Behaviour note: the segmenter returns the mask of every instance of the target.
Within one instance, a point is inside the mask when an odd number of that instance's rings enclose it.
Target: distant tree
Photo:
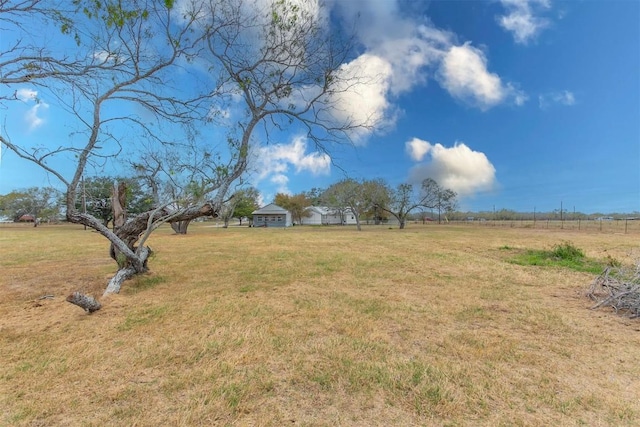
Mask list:
[[[379,225],[382,221],[386,219],[387,217],[384,207],[388,206],[390,201],[390,191],[388,186],[383,179],[366,180],[363,184],[365,197],[369,200],[369,208],[363,214],[368,218],[372,218],[375,225]]]
[[[252,212],[259,208],[258,201],[259,193],[255,188],[251,187],[252,188],[243,189],[236,192],[227,200],[223,204],[218,214],[218,218],[223,219],[223,228],[227,228],[231,219],[234,218],[238,218],[241,226],[242,224],[242,219],[246,217],[251,217]]]
[[[404,229],[408,215],[413,210],[420,206],[420,201],[416,201],[414,193],[414,187],[410,184],[404,183],[399,185],[391,191],[388,205],[384,207],[380,206],[378,207],[388,212],[398,220],[400,229]]]
[[[309,202],[311,206],[322,206],[326,204],[323,200],[322,196],[325,191],[326,190],[322,188],[315,187],[310,190],[303,193]]]
[[[344,218],[348,211],[355,217],[357,229],[361,231],[360,221],[361,207],[364,202],[364,197],[362,193],[362,187],[361,183],[353,179],[345,179],[330,186],[323,194],[323,199],[329,207],[340,214],[342,219],[341,223],[345,223]]]
[[[428,178],[423,181],[422,186],[422,191],[423,197],[422,207],[432,209],[436,209],[438,212],[438,223],[441,223],[441,216],[442,212],[451,213],[456,209],[457,203],[457,195],[453,190],[442,188],[435,180]]]
[[[287,210],[291,213],[294,223],[302,224],[302,219],[311,215],[307,208],[312,205],[306,197],[305,193],[301,193],[294,195],[289,195],[282,193],[277,193],[274,199],[275,204]]]
[[[388,204],[388,192],[385,184],[380,180],[367,180],[359,181],[352,179],[345,179],[330,186],[323,194],[322,198],[327,202],[328,206],[339,212],[343,215],[350,211],[356,221],[357,230],[361,232],[361,218],[368,213],[373,212],[374,218],[378,224],[381,216],[377,213],[382,210],[380,207]]]
[[[18,221],[23,215],[31,215],[34,219],[34,226],[37,226],[40,219],[47,218],[55,218],[59,213],[59,207],[58,203],[60,192],[52,187],[47,187],[41,188],[33,187],[23,191],[13,191],[6,195],[0,197],[0,214],[12,218],[13,221]]]
[[[259,208],[259,191],[252,187],[247,189],[239,190],[235,195],[237,201],[231,217],[238,218],[241,226],[243,218],[248,218],[251,222],[252,213]]]
[[[445,210],[455,208],[455,203],[456,193],[451,190],[443,189],[434,179],[428,178],[422,182],[420,189],[417,192],[411,184],[400,184],[391,194],[389,208],[382,208],[391,214],[398,220],[400,229],[404,229],[409,214],[414,210],[420,208]]]
[[[95,217],[100,219],[105,227],[112,221],[114,217],[112,200],[114,188],[118,183],[124,183],[126,189],[124,194],[127,213],[133,215],[148,211],[153,205],[153,197],[147,193],[137,180],[133,178],[115,177],[89,177],[84,180],[84,186],[81,185],[80,191],[75,204],[77,210],[82,211],[83,207],[83,197],[87,213]]]
[[[514,210],[506,209],[503,208],[495,212],[494,219],[497,220],[514,220],[517,218],[517,214]]]

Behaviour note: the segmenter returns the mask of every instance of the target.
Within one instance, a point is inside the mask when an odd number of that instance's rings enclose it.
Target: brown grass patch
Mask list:
[[[225,229],[194,225],[187,236],[174,236],[169,228],[161,228],[149,241],[156,253],[150,264],[153,273],[126,283],[121,294],[101,300],[104,308],[90,316],[63,300],[69,292],[79,290],[99,296],[115,266],[108,257],[106,241],[94,233],[70,226],[0,228],[0,425],[118,426],[209,425],[419,426],[426,425],[636,425],[640,420],[640,355],[637,351],[640,323],[603,311],[591,311],[584,293],[593,277],[588,274],[557,268],[513,265],[502,247],[543,249],[569,239],[590,257],[606,261],[608,255],[627,262],[638,245],[634,236],[566,231],[411,225],[406,231],[367,227],[360,234],[351,228]],[[54,299],[37,299],[43,295],[54,295]]]

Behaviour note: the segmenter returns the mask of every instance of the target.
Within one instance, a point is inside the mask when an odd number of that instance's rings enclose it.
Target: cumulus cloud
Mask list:
[[[338,76],[341,81],[339,89],[330,95],[330,100],[334,107],[331,111],[332,116],[340,123],[345,124],[353,123],[366,125],[364,127],[355,129],[351,135],[355,142],[361,142],[371,132],[371,128],[381,126],[390,125],[394,119],[390,113],[391,105],[387,97],[392,71],[390,63],[379,56],[368,54],[363,54],[347,64],[343,64],[338,71]]]
[[[507,31],[511,32],[516,43],[525,44],[534,39],[545,28],[549,25],[549,20],[543,17],[539,16],[539,13],[550,8],[550,0],[500,0],[506,10],[506,14],[497,17],[499,25]]]
[[[36,101],[38,92],[34,90],[30,89],[21,88],[16,91],[16,98],[24,102],[35,101]]]
[[[488,61],[484,53],[469,43],[461,44],[454,33],[436,27],[426,16],[426,8],[418,13],[409,13],[418,6],[399,0],[374,1],[366,2],[328,0],[326,8],[319,7],[319,0],[308,1],[293,0],[296,5],[303,7],[322,23],[335,25],[339,16],[349,27],[355,22],[359,22],[357,38],[363,53],[342,65],[337,72],[338,81],[349,80],[329,95],[332,108],[322,110],[325,118],[335,119],[339,126],[351,123],[366,124],[353,130],[350,134],[355,143],[365,144],[368,137],[375,131],[383,131],[394,126],[400,111],[394,102],[401,96],[419,86],[429,84],[430,80],[436,81],[456,99],[475,107],[486,110],[507,101],[521,106],[528,97],[513,84],[503,81],[497,73],[489,70]],[[320,87],[312,86],[293,88],[291,97],[282,101],[295,105],[301,104],[319,93]],[[178,0],[176,8],[178,14],[184,14],[191,6],[203,4],[201,0]],[[275,0],[256,0],[255,7],[266,7]]]
[[[539,95],[538,99],[539,103],[539,107],[544,110],[554,105],[571,106],[575,104],[575,97],[573,93],[567,90],[562,90],[564,91],[551,92]]]
[[[276,193],[290,194],[291,193],[288,187],[289,178],[286,175],[282,174],[276,174],[271,177],[269,181],[274,184],[276,185]]]
[[[417,86],[427,84],[429,79],[435,77],[439,84],[455,98],[464,103],[486,110],[502,103],[512,103],[519,106],[527,102],[527,96],[512,83],[503,81],[497,73],[489,71],[488,62],[484,52],[472,46],[470,42],[459,44],[456,34],[436,27],[426,18],[415,18],[416,14],[406,14],[400,1],[383,1],[379,2],[336,2],[337,8],[349,17],[360,16],[360,22],[365,22],[359,36],[366,49],[366,54],[374,55],[387,63],[385,83],[389,86],[380,88],[380,93],[385,94],[387,102],[392,102],[395,97],[413,89]],[[388,108],[387,112],[394,111]]]
[[[431,178],[438,182],[441,186],[457,192],[460,197],[470,196],[478,192],[491,190],[496,185],[495,169],[484,153],[473,150],[460,141],[451,147],[446,147],[438,143],[434,144],[416,138],[406,143],[407,150],[414,160],[421,160],[429,154],[429,161],[415,165],[409,172],[409,182],[418,183],[427,178]]]
[[[287,175],[292,167],[295,173],[308,172],[314,175],[327,175],[330,171],[331,159],[327,154],[318,152],[306,153],[307,149],[307,140],[303,137],[295,137],[291,143],[287,144],[275,144],[266,146],[258,147],[254,157],[255,162],[254,167],[257,171],[257,181],[269,180],[272,183],[278,185],[280,192],[288,193],[287,185],[289,180]]]
[[[406,150],[407,152],[414,161],[422,161],[422,160],[432,147],[430,143],[417,138],[413,138],[405,144]]]
[[[25,116],[25,120],[27,124],[29,130],[33,130],[39,127],[44,123],[44,119],[39,116],[40,109],[47,109],[49,104],[44,103],[40,103],[33,106],[26,112]]]
[[[438,76],[441,84],[453,97],[461,101],[474,105],[483,110],[488,109],[508,99],[512,99],[516,105],[522,105],[526,100],[526,95],[517,89],[511,84],[504,84],[498,75],[487,70],[487,60],[483,52],[467,43],[460,46],[452,46],[446,54],[440,67]]]
[[[38,98],[38,92],[34,90],[26,88],[21,88],[16,91],[16,98],[28,104],[34,103],[27,111],[24,116],[25,122],[29,131],[34,130],[44,124],[44,119],[40,116],[41,110],[45,110],[48,109],[49,105]]]

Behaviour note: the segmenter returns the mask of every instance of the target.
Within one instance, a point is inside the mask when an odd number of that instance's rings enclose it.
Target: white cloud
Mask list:
[[[406,142],[405,145],[407,152],[414,161],[421,161],[431,148],[432,146],[428,141],[424,141],[417,138],[413,138],[412,140]]]
[[[282,174],[276,174],[271,177],[270,182],[276,185],[276,192],[279,193],[287,194],[291,194],[291,192],[288,187],[289,178],[286,175]]]
[[[371,133],[373,128],[388,126],[394,122],[394,116],[390,114],[391,104],[387,98],[392,71],[390,63],[379,56],[368,54],[364,54],[348,63],[342,65],[338,71],[339,78],[344,81],[336,91],[330,94],[330,100],[334,107],[329,113],[341,124],[346,125],[350,123],[362,124],[366,126],[354,129],[351,135],[353,140],[357,143],[362,141]]]
[[[36,101],[38,92],[34,90],[30,89],[26,89],[22,88],[24,89],[18,89],[16,92],[16,98],[24,102],[35,101]]]
[[[526,95],[517,89],[511,84],[504,84],[498,75],[487,70],[487,60],[483,52],[467,43],[460,46],[452,46],[445,56],[439,69],[438,78],[442,86],[455,98],[484,110],[510,99],[517,105],[522,105],[526,99]]]
[[[365,144],[368,137],[375,131],[383,131],[394,126],[400,111],[394,102],[398,97],[428,83],[433,77],[455,98],[485,111],[503,102],[511,102],[521,106],[528,98],[511,83],[503,82],[498,74],[489,71],[486,57],[483,52],[467,43],[460,45],[455,34],[435,27],[425,15],[427,8],[417,13],[408,13],[409,9],[415,10],[415,6],[396,0],[371,1],[365,2],[330,0],[327,8],[321,8],[318,0],[309,1],[293,0],[295,4],[304,8],[323,23],[337,23],[328,18],[329,14],[342,17],[345,24],[360,23],[357,36],[362,47],[362,54],[339,68],[337,77],[345,79],[345,83],[328,96],[332,107],[322,110],[323,118],[335,120],[339,126],[351,123],[366,125],[353,129],[349,134],[356,144]],[[282,102],[299,105],[319,94],[319,87],[311,86],[293,88],[292,96]],[[201,0],[180,0],[176,2],[176,13],[183,14],[194,5],[198,7],[206,3]],[[272,4],[274,0],[257,0],[248,4],[259,9]],[[195,13],[204,20],[208,14]],[[252,48],[259,49],[259,43]]]
[[[287,176],[292,165],[295,173],[308,172],[314,175],[327,175],[330,171],[331,159],[326,153],[314,152],[306,154],[307,148],[307,140],[303,137],[297,137],[289,144],[276,144],[258,147],[254,157],[255,162],[254,167],[257,171],[257,181],[261,181],[267,179],[271,182],[279,186],[279,191],[288,193],[287,185],[289,180]]]
[[[428,142],[414,138],[407,143],[407,147],[419,147],[418,154],[426,149],[420,160],[428,153],[431,161],[416,165],[409,171],[409,182],[418,183],[427,178],[432,178],[443,187],[457,192],[460,197],[470,196],[477,192],[491,190],[496,185],[495,169],[484,153],[471,150],[468,146],[461,142],[456,143],[453,147],[445,147],[439,143],[434,145]]]
[[[35,129],[39,127],[44,123],[44,119],[38,115],[40,109],[48,109],[48,104],[42,102],[33,106],[26,112],[25,116],[25,120],[30,131]]]
[[[360,23],[365,23],[359,30],[359,37],[366,49],[365,55],[373,55],[388,64],[385,74],[386,87],[380,86],[379,93],[384,96],[388,107],[384,110],[386,114],[394,112],[392,102],[395,97],[427,83],[429,78],[435,75],[439,83],[455,98],[476,107],[485,110],[505,102],[521,105],[527,100],[527,96],[512,83],[503,82],[498,74],[488,71],[487,59],[482,51],[471,46],[469,42],[460,45],[455,34],[435,27],[423,14],[406,14],[399,1],[388,0],[367,2],[335,1],[334,6],[346,16],[346,22],[351,22],[358,15]]]
[[[24,116],[24,119],[27,125],[27,129],[31,131],[39,127],[44,123],[44,119],[38,115],[44,109],[48,109],[49,105],[46,103],[38,99],[38,92],[34,90],[26,88],[16,90],[16,98],[26,103],[36,103],[27,110]]]
[[[562,90],[564,91],[553,92],[542,94],[538,97],[540,109],[546,109],[554,105],[571,106],[575,104],[575,97],[573,93],[567,90]]]
[[[549,25],[549,20],[537,15],[543,10],[551,8],[549,0],[500,0],[508,13],[503,15],[497,17],[499,25],[506,30],[512,33],[515,41],[520,44],[525,44],[534,39],[545,28]]]

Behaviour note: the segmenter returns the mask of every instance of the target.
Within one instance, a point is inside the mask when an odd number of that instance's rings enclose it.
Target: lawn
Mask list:
[[[631,426],[640,424],[640,320],[623,318],[606,309],[594,311],[584,294],[595,274],[555,265],[522,265],[513,261],[522,252],[548,249],[565,241],[581,249],[591,261],[632,263],[638,254],[638,235],[576,231],[410,224],[406,230],[370,226],[359,232],[350,227],[295,227],[288,229],[218,228],[196,223],[186,236],[173,235],[169,227],[158,230],[149,241],[156,254],[150,261],[151,273],[126,283],[121,294],[102,298],[103,308],[90,316],[64,300],[68,294],[77,290],[100,297],[116,265],[108,258],[108,246],[101,236],[76,226],[0,227],[0,425],[15,426],[283,426],[579,426]]]

